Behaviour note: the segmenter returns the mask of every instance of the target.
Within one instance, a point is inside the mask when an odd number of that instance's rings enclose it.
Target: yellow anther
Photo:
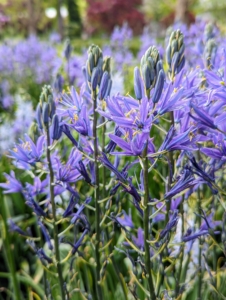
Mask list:
[[[220,84],[224,86],[225,86],[225,82],[224,81],[220,81]]]
[[[73,116],[73,120],[76,121],[79,119],[77,114],[74,114]]]
[[[24,143],[23,142],[22,147],[26,150],[31,150],[31,147],[29,142],[28,141]]]
[[[104,110],[105,112],[107,105],[106,101],[104,101],[103,99],[102,104],[102,110]]]
[[[128,131],[125,135],[125,139],[127,139],[129,137],[129,133]]]
[[[135,111],[136,110],[132,109],[124,115],[126,116],[124,117],[130,117],[131,114],[135,112]]]

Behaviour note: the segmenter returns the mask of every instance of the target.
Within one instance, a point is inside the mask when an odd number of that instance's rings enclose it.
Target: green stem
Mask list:
[[[103,196],[102,194],[103,200],[105,197],[105,193],[106,195],[105,191],[106,183],[106,169],[103,165],[102,172],[102,176],[103,188],[102,192]],[[105,139],[106,125],[103,125],[102,130],[102,152],[104,152],[105,144]],[[103,116],[101,122],[102,123],[106,122],[105,121],[105,119]]]
[[[197,294],[198,292],[197,299],[197,300],[201,300],[202,299],[201,297],[202,279],[202,268],[201,264],[202,260],[202,253],[201,249],[202,241],[203,240],[199,239],[199,243],[198,258],[198,269],[199,267],[198,274],[198,287]],[[198,187],[198,196],[197,207],[197,211],[199,212],[201,205],[201,201],[200,190]],[[199,229],[201,225],[201,217],[197,216],[198,226]]]
[[[63,284],[62,268],[60,262],[60,253],[59,249],[58,232],[56,212],[56,208],[54,198],[54,175],[51,160],[49,145],[50,147],[50,141],[49,128],[48,125],[46,129],[47,137],[47,158],[49,170],[50,178],[49,184],[50,188],[50,198],[52,207],[53,221],[53,228],[54,244],[56,259],[56,263],[58,276],[60,289],[61,297],[62,300],[65,300],[65,296]]]
[[[7,212],[5,200],[2,195],[0,190],[1,204],[2,204],[1,207],[3,221],[3,225],[5,230],[5,235],[3,239],[4,245],[5,243],[6,255],[8,261],[9,267],[9,268],[12,280],[14,293],[14,297],[16,300],[20,300],[21,298],[18,281],[16,276],[15,267],[12,250],[10,244],[10,238],[7,221]]]
[[[96,185],[95,192],[95,219],[96,241],[95,253],[96,259],[96,286],[98,299],[101,300],[102,298],[102,292],[100,284],[100,272],[101,268],[100,261],[100,254],[99,250],[100,240],[100,205],[98,201],[100,200],[100,190],[99,179],[98,160],[97,162],[98,155],[98,151],[97,130],[97,120],[98,114],[96,111],[97,106],[96,91],[92,91],[93,109],[93,128],[94,150],[94,156],[95,178],[96,180],[95,185]]]
[[[179,267],[177,276],[177,280],[175,294],[176,292],[176,297],[178,297],[180,293],[180,287],[181,277],[182,269],[184,258],[184,245],[182,245],[180,250],[181,250],[180,256]],[[184,234],[184,210],[183,206],[184,200],[184,195],[182,198],[182,201],[180,205],[180,210],[182,221],[182,226],[181,231],[183,237]]]
[[[147,150],[147,146],[146,146],[143,152],[142,158],[143,162],[143,166],[144,186],[144,218],[143,222],[144,230],[144,236],[145,256],[145,264],[147,273],[146,277],[147,276],[150,294],[150,299],[156,299],[155,295],[153,282],[152,277],[151,265],[150,256],[150,250],[148,242],[149,238],[150,240],[149,231],[149,223],[150,225],[149,216],[149,205],[148,207],[149,199],[148,176],[148,165]]]

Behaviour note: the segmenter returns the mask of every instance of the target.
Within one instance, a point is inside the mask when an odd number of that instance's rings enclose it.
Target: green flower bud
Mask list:
[[[107,71],[110,77],[111,69],[110,65],[111,63],[111,57],[105,57],[103,61],[103,67],[102,68],[103,72]]]
[[[171,80],[174,80],[175,75],[179,73],[182,69],[185,63],[184,53],[185,47],[184,42],[184,38],[182,33],[179,29],[177,30],[172,32],[169,41],[169,43],[166,50],[166,57],[167,63],[169,67],[169,72]]]
[[[148,90],[154,87],[156,83],[158,74],[160,70],[159,67],[161,64],[159,66],[159,62],[161,61],[159,53],[156,47],[155,46],[151,46],[145,53],[141,59],[141,63],[140,68],[142,76],[145,86],[146,90]]]
[[[86,65],[86,71],[89,88],[93,89],[95,87],[100,84],[101,78],[103,73],[102,68],[103,70],[103,55],[101,49],[97,46],[93,44],[89,47],[87,54],[88,52],[88,57]],[[93,74],[93,73],[95,69],[95,74]],[[98,76],[97,74],[98,72]]]

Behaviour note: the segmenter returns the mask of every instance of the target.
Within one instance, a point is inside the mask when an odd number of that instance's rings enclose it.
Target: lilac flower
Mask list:
[[[43,248],[41,248],[37,250],[36,253],[39,258],[44,265],[44,260],[46,260],[49,264],[53,262],[51,258],[50,257],[46,255],[45,250],[44,252]]]
[[[49,179],[48,177],[42,181],[41,181],[39,177],[35,177],[34,180],[34,181],[33,185],[29,183],[26,183],[26,191],[27,191],[29,195],[34,196],[41,194],[45,192],[45,188],[47,187]]]
[[[224,163],[226,160],[226,143],[225,141],[221,141],[220,140],[219,145],[215,146],[218,148],[213,148],[203,147],[199,150],[202,152],[206,155],[214,159],[218,160],[222,160]]]
[[[23,187],[21,183],[16,179],[14,171],[10,171],[10,175],[5,173],[4,174],[4,175],[7,180],[7,182],[5,183],[0,183],[0,187],[1,187],[6,190],[3,192],[4,194],[11,193],[18,193],[16,192],[22,193],[23,191]]]
[[[133,221],[132,223],[132,219],[130,215],[127,215],[125,211],[123,211],[123,215],[119,217],[116,217],[117,222],[122,226],[124,227],[128,227],[133,228],[134,226]]]
[[[84,209],[86,204],[89,204],[91,202],[92,198],[90,197],[89,197],[85,200],[84,204],[80,205],[78,208],[77,212],[74,214],[72,219],[71,220],[71,224],[74,224],[77,220],[79,217],[81,213]]]
[[[197,107],[193,104],[191,102],[191,107],[194,111],[198,117],[198,118],[191,114],[190,115],[197,123],[213,129],[217,129],[217,126],[215,125],[214,118],[212,118],[203,110]]]
[[[114,142],[121,148],[125,151],[121,152],[112,152],[111,154],[117,155],[130,156],[140,156],[142,153],[144,149],[148,142],[148,153],[153,153],[154,151],[154,146],[152,143],[151,139],[148,139],[149,135],[149,133],[137,133],[133,138],[129,137],[128,143],[123,139],[117,136],[110,134],[109,135],[110,139]]]
[[[65,218],[71,215],[75,206],[78,201],[78,199],[80,198],[76,197],[73,193],[70,198],[70,200],[68,205],[66,209],[63,214],[64,219]]]
[[[72,255],[73,255],[77,252],[79,247],[80,247],[83,240],[85,236],[89,231],[88,229],[85,229],[78,240],[76,241],[78,242],[73,243],[64,241],[64,243],[70,244],[72,246],[72,250],[71,251]]]
[[[195,132],[195,128],[191,127],[186,131],[179,134],[175,136],[176,131],[174,127],[172,125],[166,136],[164,141],[159,149],[160,152],[164,150],[170,151],[181,150],[192,150],[190,151],[197,149],[197,148],[194,144],[194,143],[197,139],[197,137],[191,139],[190,133],[191,134]]]
[[[117,170],[118,169],[114,167],[108,159],[105,153],[102,153],[102,156],[99,156],[98,159],[101,163],[115,174],[118,180],[120,180],[120,181],[125,183],[126,181],[126,179],[122,173]]]
[[[125,119],[125,116],[121,117],[115,117],[113,115],[111,119],[117,124],[117,125],[125,128],[137,130],[138,132],[149,133],[151,129],[152,121],[152,116],[148,116],[149,112],[149,102],[147,98],[148,97],[145,97],[141,99],[137,113],[134,110],[134,113],[131,113],[129,117]]]
[[[172,111],[176,109],[181,109],[185,107],[187,103],[188,99],[185,98],[186,94],[184,89],[182,88],[173,90],[173,86],[169,84],[167,88],[162,95],[161,99],[160,100],[157,105],[157,110],[156,110],[158,115],[162,115],[166,113],[167,112]]]
[[[132,239],[132,240],[137,247],[142,251],[144,248],[144,234],[143,229],[139,227],[137,231],[137,237],[133,236]]]
[[[32,208],[34,212],[37,216],[41,216],[46,217],[47,214],[46,213],[40,206],[33,198],[34,197],[32,197],[28,195],[27,197],[27,201],[25,202],[28,206]]]
[[[56,173],[56,178],[58,181],[67,182],[72,182],[76,181],[80,177],[80,173],[77,168],[78,164],[78,163],[82,158],[82,154],[75,148],[73,148],[70,153],[69,158],[66,164],[64,165],[63,166],[58,158],[54,158],[56,159],[57,167],[55,171]]]
[[[71,119],[71,123],[72,124],[66,125],[71,127],[74,129],[79,133],[85,136],[91,136],[92,134],[91,130],[90,121],[88,116],[87,109],[86,105],[83,105],[79,114],[80,115],[78,115],[70,110],[68,110],[68,113]]]
[[[160,234],[159,238],[162,239],[164,238],[166,234],[170,232],[172,228],[176,226],[179,218],[178,215],[178,210],[174,210],[173,213],[173,214],[170,218],[170,219],[166,225],[166,226],[160,233]]]
[[[191,241],[195,239],[204,235],[206,235],[210,234],[209,231],[210,230],[203,230],[196,232],[197,233],[187,235],[183,237],[182,236],[182,241],[185,242]],[[219,234],[222,232],[218,231],[214,231],[214,234]]]
[[[39,162],[44,151],[44,148],[45,138],[43,135],[39,137],[36,144],[33,142],[31,138],[27,135],[25,135],[25,141],[20,140],[20,144],[16,144],[13,150],[10,150],[11,155],[9,157],[13,158],[19,161],[20,161],[33,165],[37,162]]]
[[[117,144],[111,140],[106,147],[105,150],[106,153],[109,153],[114,151]],[[116,125],[114,135],[120,137],[122,136],[122,133],[118,125],[117,127]]]
[[[185,190],[185,189],[193,187],[196,183],[197,185],[197,180],[193,177],[192,172],[187,168],[185,168],[180,178],[177,182],[172,188],[169,192],[167,192],[164,196],[165,199],[170,198],[171,198],[177,194]]]
[[[84,103],[83,104],[83,100],[81,96],[80,97],[73,86],[72,86],[69,92],[69,94],[65,93],[63,93],[61,94],[61,98],[59,102],[59,104],[66,106],[66,108],[75,112],[78,114],[79,114]],[[64,112],[65,110],[64,108],[60,107],[58,108],[60,112]]]
[[[38,224],[41,230],[48,245],[48,248],[51,250],[53,250],[53,246],[51,242],[49,234],[46,228],[43,223],[39,220],[38,219]]]
[[[10,232],[11,231],[16,232],[23,236],[29,236],[29,234],[21,229],[20,227],[16,225],[16,223],[11,220],[13,219],[9,219],[8,222]]]

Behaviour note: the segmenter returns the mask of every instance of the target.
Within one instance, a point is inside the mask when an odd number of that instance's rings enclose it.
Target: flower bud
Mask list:
[[[214,39],[209,39],[206,44],[205,46],[204,53],[205,60],[206,66],[207,68],[211,69],[214,64],[215,60],[215,58],[217,50],[217,44],[216,44]]]
[[[42,113],[42,119],[45,126],[47,126],[49,122],[49,105],[45,102],[44,104],[43,102]]]
[[[172,80],[174,79],[175,75],[179,73],[182,69],[184,66],[185,62],[184,53],[185,47],[184,42],[184,38],[182,32],[179,30],[175,31],[173,31],[170,37],[168,47],[167,45],[166,53],[166,57],[167,63],[169,67],[169,71],[171,79]]]
[[[152,46],[146,51],[141,60],[141,72],[144,83],[146,90],[148,90],[154,87],[156,83],[158,75],[160,70],[163,70],[162,65],[162,64],[159,53],[156,47],[154,46]]]
[[[103,67],[102,68],[103,72],[107,71],[110,77],[111,70],[110,69],[111,57],[105,57],[103,61]]]
[[[58,115],[54,114],[56,115],[53,116],[52,123],[50,130],[50,135],[53,140],[58,140],[61,136],[62,133],[62,129],[60,125],[59,126],[60,121],[59,120]]]
[[[101,49],[97,46],[93,44],[93,45],[90,46],[88,50],[88,58],[86,64],[86,75],[89,87],[90,87],[95,90],[96,88],[100,83],[103,71],[103,57]]]
[[[92,90],[96,90],[98,84],[99,78],[99,68],[97,67],[95,67],[92,72],[91,81],[91,86]]]
[[[107,71],[106,70],[103,74],[100,85],[99,92],[98,96],[100,100],[101,100],[105,99],[107,90],[108,88],[108,84],[110,77],[109,79],[109,75]]]
[[[68,40],[70,39],[66,40],[66,43],[64,51],[64,55],[67,60],[69,60],[69,59],[71,55],[72,48],[71,47],[70,40]]]
[[[144,87],[143,82],[141,77],[139,68],[137,67],[135,67],[134,72],[134,89],[136,97],[139,100],[141,100],[144,94]]]
[[[161,96],[164,85],[165,75],[163,70],[160,70],[157,80],[155,87],[154,93],[152,99],[153,103],[157,103],[159,100]]]
[[[53,97],[54,96],[50,95],[48,97],[49,113],[49,116],[52,120],[53,115],[55,114],[56,108],[55,101],[54,103]]]
[[[57,74],[57,75],[54,82],[54,89],[55,89],[57,93],[61,93],[63,89],[63,85],[64,81],[62,76],[59,74]]]
[[[38,125],[40,129],[43,129],[42,120],[42,110],[40,102],[37,106],[36,111],[36,118]]]

